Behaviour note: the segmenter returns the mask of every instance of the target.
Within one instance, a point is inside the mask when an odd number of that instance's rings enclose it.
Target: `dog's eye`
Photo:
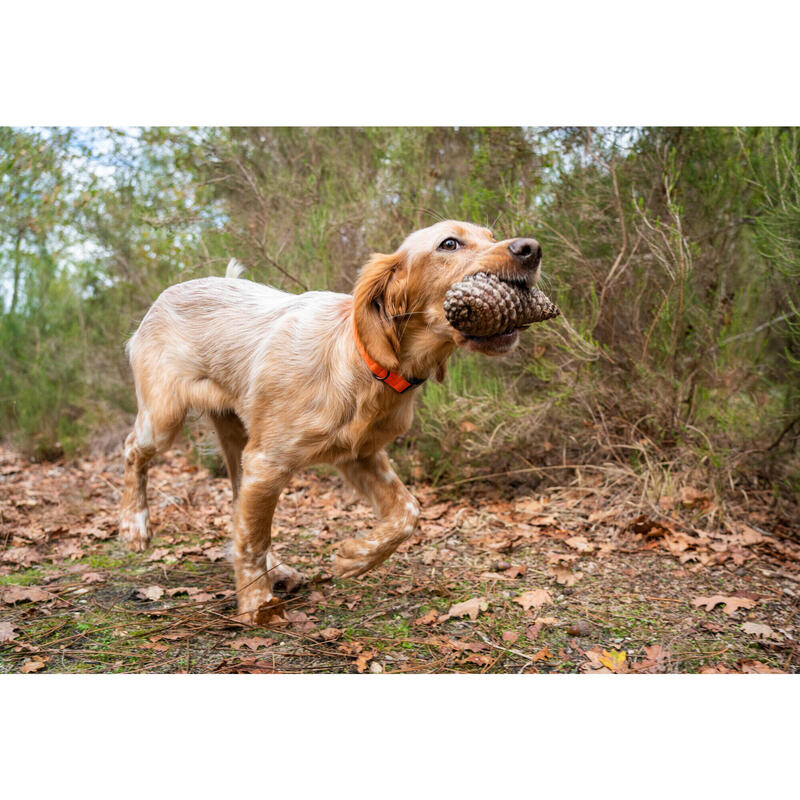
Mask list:
[[[447,238],[439,245],[438,249],[441,250],[452,251],[456,250],[460,246],[460,242],[454,238]]]

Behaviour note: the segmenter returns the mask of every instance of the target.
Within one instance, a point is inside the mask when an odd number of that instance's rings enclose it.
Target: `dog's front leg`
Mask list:
[[[245,448],[242,459],[242,474],[239,492],[234,511],[234,562],[238,607],[238,615],[243,621],[256,623],[261,621],[259,610],[265,610],[274,600],[272,590],[276,567],[270,556],[271,527],[275,508],[280,494],[291,474],[291,470],[258,450]]]
[[[371,502],[380,521],[374,530],[362,538],[352,538],[344,540],[334,561],[333,572],[338,577],[353,577],[361,574],[379,564],[392,554],[401,543],[411,535],[417,525],[420,511],[419,504],[398,478],[391,466],[387,454],[382,450],[370,456],[338,465],[344,475],[362,495]]]

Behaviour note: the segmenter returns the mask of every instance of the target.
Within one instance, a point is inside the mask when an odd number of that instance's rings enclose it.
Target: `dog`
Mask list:
[[[352,294],[311,291],[296,296],[241,278],[245,268],[232,259],[225,276],[191,280],[168,287],[151,306],[126,348],[133,372],[138,409],[135,426],[124,442],[124,487],[120,509],[119,536],[134,552],[146,549],[152,536],[145,488],[150,459],[169,448],[190,409],[207,414],[216,429],[233,489],[233,545],[239,619],[256,623],[275,601],[273,589],[280,582],[290,591],[303,581],[300,572],[276,560],[270,550],[272,517],[280,494],[294,473],[316,463],[332,464],[374,507],[379,522],[367,536],[342,540],[331,570],[337,578],[355,577],[380,564],[416,529],[421,507],[393,470],[384,446],[411,426],[416,388],[429,379],[443,381],[447,359],[458,346],[495,357],[510,352],[518,342],[518,330],[489,337],[465,337],[447,322],[443,309],[444,295],[453,284],[476,272],[493,272],[504,280],[533,286],[540,275],[541,247],[530,237],[496,241],[490,230],[467,222],[443,221],[410,234],[393,254],[374,254],[359,273]]]

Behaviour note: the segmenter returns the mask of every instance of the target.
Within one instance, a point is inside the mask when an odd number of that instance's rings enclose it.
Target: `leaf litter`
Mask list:
[[[125,552],[116,536],[116,505],[122,481],[119,453],[38,465],[0,448],[0,671],[300,672],[347,671],[359,673],[447,671],[660,673],[677,671],[761,673],[798,671],[798,617],[800,549],[789,520],[771,519],[768,495],[719,517],[718,500],[700,486],[681,487],[648,508],[618,501],[618,494],[588,480],[535,495],[481,481],[448,494],[421,483],[411,487],[423,504],[421,527],[383,566],[357,580],[331,581],[326,569],[339,539],[370,529],[372,509],[350,494],[339,478],[313,472],[294,477],[276,513],[276,555],[301,568],[312,580],[295,595],[281,595],[267,617],[267,628],[237,622],[229,556],[230,490],[227,481],[192,462],[185,450],[174,450],[156,462],[150,472],[151,512],[156,533],[152,548],[142,555]]]

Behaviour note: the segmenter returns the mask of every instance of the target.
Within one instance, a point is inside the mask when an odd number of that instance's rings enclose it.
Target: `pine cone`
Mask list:
[[[464,335],[481,337],[497,335],[517,328],[556,317],[561,313],[558,307],[542,292],[534,287],[529,289],[505,282],[492,273],[481,272],[469,276],[449,289],[445,296],[444,307],[446,317],[449,323]]]

